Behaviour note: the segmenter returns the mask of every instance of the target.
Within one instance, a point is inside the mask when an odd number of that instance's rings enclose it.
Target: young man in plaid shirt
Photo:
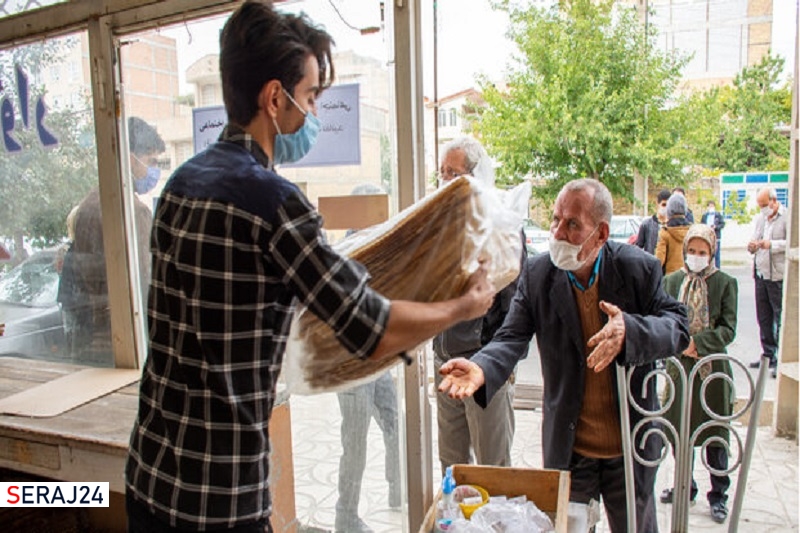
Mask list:
[[[369,275],[362,266],[338,255],[323,242],[320,217],[297,187],[276,174],[272,165],[299,160],[312,146],[319,128],[314,101],[332,80],[331,37],[304,17],[279,13],[267,2],[247,1],[230,17],[222,31],[220,62],[224,98],[229,122],[218,141],[177,169],[160,196],[152,234],[152,278],[149,296],[149,353],[142,375],[138,416],[133,429],[126,471],[126,500],[130,532],[226,530],[240,532],[270,531],[271,502],[268,487],[268,426],[295,298],[332,327],[339,341],[357,357],[387,358],[409,349],[455,323],[486,314],[495,293],[482,268],[471,279],[465,294],[454,300],[431,304],[388,300],[368,288]]]

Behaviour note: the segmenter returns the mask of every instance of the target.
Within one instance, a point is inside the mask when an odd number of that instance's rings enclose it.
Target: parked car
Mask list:
[[[59,359],[65,354],[65,335],[60,307],[56,300],[60,277],[57,265],[57,249],[50,249],[37,252],[7,273],[0,281],[0,323],[5,324],[5,330],[0,339],[0,356],[14,356],[39,359]]]
[[[530,219],[525,219],[523,225],[523,229],[525,236],[525,242],[527,251],[530,256],[548,251],[548,245],[549,231],[543,229],[537,225]]]
[[[639,227],[642,221],[642,217],[631,215],[614,215],[611,220],[609,240],[613,240],[619,242],[631,244],[635,242],[638,235]]]

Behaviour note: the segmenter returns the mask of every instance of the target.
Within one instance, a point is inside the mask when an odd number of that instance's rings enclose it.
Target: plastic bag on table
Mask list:
[[[519,275],[522,251],[521,224],[527,214],[530,184],[524,183],[507,192],[488,187],[471,178],[461,176],[383,223],[353,234],[334,246],[337,251],[363,264],[372,276],[368,285],[387,298],[427,302],[444,301],[462,294],[470,275],[478,269],[480,262],[488,260],[488,277],[499,291]],[[376,378],[401,360],[393,357],[378,361],[357,359],[340,344],[331,329],[305,308],[299,307],[292,323],[283,366],[285,379],[290,393],[311,394],[343,390]]]

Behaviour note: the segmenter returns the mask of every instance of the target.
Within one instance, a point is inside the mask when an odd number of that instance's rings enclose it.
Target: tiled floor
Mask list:
[[[338,463],[341,453],[339,434],[340,414],[335,394],[310,397],[295,396],[291,399],[297,515],[302,531],[333,531],[334,511],[337,496]],[[755,533],[793,531],[798,530],[798,447],[795,442],[773,437],[765,426],[758,431],[739,525],[741,530]],[[370,427],[367,465],[362,490],[360,515],[376,532],[395,533],[406,530],[403,513],[387,508],[388,488],[383,475],[383,440],[375,423]],[[541,467],[540,411],[516,411],[517,428],[512,453],[514,466]],[[700,487],[700,498],[690,511],[689,531],[727,531],[728,523],[718,525],[710,519],[708,506],[703,497],[709,486],[708,475],[698,460],[695,477]],[[672,485],[673,462],[668,458],[660,470],[655,492]],[[658,504],[660,531],[668,531],[672,506]],[[737,477],[734,473],[729,497],[732,504]],[[604,524],[599,524],[598,533],[609,531]],[[745,428],[741,428],[740,435],[745,440]],[[432,456],[436,457],[436,439]]]

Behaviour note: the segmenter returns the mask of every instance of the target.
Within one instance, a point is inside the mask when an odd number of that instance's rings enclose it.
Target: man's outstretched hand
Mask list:
[[[438,390],[443,393],[454,399],[463,399],[467,397],[471,397],[475,392],[479,388],[484,384],[485,380],[483,370],[476,364],[464,358],[456,358],[447,362],[441,367],[440,372],[443,378]]]
[[[625,340],[625,325],[623,313],[619,307],[601,300],[599,304],[601,310],[608,315],[609,319],[605,326],[587,342],[588,348],[594,348],[587,359],[587,366],[597,372],[601,372],[611,364],[623,348]]]

